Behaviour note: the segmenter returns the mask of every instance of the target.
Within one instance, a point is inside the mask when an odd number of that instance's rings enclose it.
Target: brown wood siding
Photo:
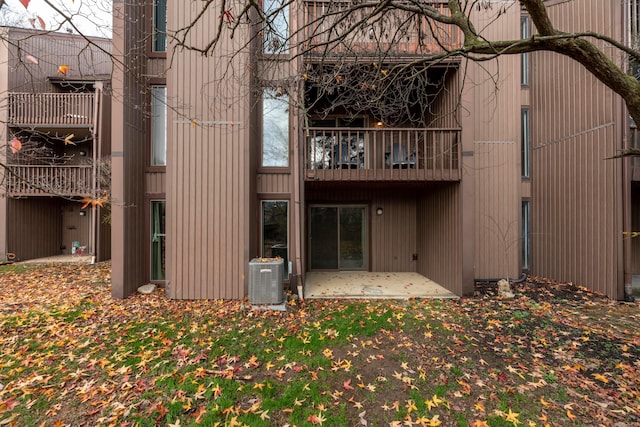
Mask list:
[[[332,188],[320,189],[307,189],[305,196],[307,204],[363,204],[369,207],[368,243],[369,247],[369,270],[376,272],[389,272],[416,271],[416,261],[413,261],[413,254],[417,253],[416,244],[416,229],[417,225],[416,210],[416,200],[419,193],[432,191],[426,188],[411,190],[400,188],[394,190],[360,187],[349,190]],[[379,217],[375,212],[378,207],[383,208],[383,214]]]
[[[475,159],[476,235],[475,243],[476,265],[476,278],[514,278],[520,276],[520,236],[521,232],[519,187],[520,181],[520,145],[514,141],[505,141],[485,142],[475,141]]]
[[[449,184],[418,196],[416,215],[417,220],[416,239],[418,259],[417,266],[417,272],[433,280],[458,295],[463,295],[462,270],[462,241],[464,237],[461,232],[461,203],[460,184]]]
[[[179,299],[238,299],[245,297],[249,256],[249,109],[249,79],[244,65],[248,57],[242,53],[230,58],[227,52],[235,52],[246,43],[248,34],[241,32],[248,27],[243,27],[230,38],[225,27],[218,47],[212,57],[186,50],[175,50],[174,62],[167,75],[168,100],[178,108],[170,109],[168,116],[167,183],[167,289],[169,297]],[[217,12],[211,8],[189,33],[186,42],[205,46],[220,22]],[[195,19],[198,8],[186,8],[182,2],[170,2],[168,14],[171,28],[179,28]],[[199,125],[191,125],[194,118]]]
[[[162,194],[166,192],[166,173],[162,172],[146,172],[146,194]]]
[[[12,71],[9,76],[9,90],[15,92],[55,92],[59,90],[56,86],[49,83],[46,77],[56,76],[59,65],[66,65],[72,68],[68,73],[68,77],[81,77],[99,75],[109,76],[112,70],[111,47],[111,41],[103,38],[90,38],[90,44],[83,37],[59,33],[11,28],[8,34],[14,44],[10,49],[10,60],[9,65]],[[38,65],[25,61],[23,55],[29,54],[38,59]]]
[[[472,113],[473,117],[475,220],[475,278],[520,277],[520,208],[521,204],[520,119],[521,104],[520,97],[520,56],[503,56],[496,60],[470,64],[470,89],[474,92]],[[520,10],[513,5],[495,21],[495,9],[483,13],[476,25],[484,30],[482,35],[490,40],[505,39],[518,39],[520,35]]]
[[[112,295],[117,298],[122,298],[134,293],[138,286],[144,284],[145,272],[144,254],[147,246],[145,239],[145,210],[144,200],[145,184],[144,167],[147,163],[145,144],[141,142],[146,140],[146,122],[141,106],[145,105],[145,82],[140,79],[145,73],[146,36],[141,22],[145,22],[144,1],[135,2],[120,0],[116,0],[113,5],[114,23],[114,51],[121,53],[126,65],[126,69],[116,63],[113,74],[112,153]]]
[[[532,210],[531,215],[532,273],[563,281],[570,281],[603,293],[614,299],[623,298],[622,258],[622,163],[605,159],[621,147],[621,124],[626,126],[626,120],[622,118],[620,100],[579,65],[567,58],[551,53],[537,53],[532,56],[531,90],[532,144]],[[579,2],[571,1],[557,4],[549,8],[550,17],[560,30],[569,31],[588,30],[608,34],[622,40],[622,3],[605,0],[590,0]]]
[[[370,212],[371,224],[371,271],[378,272],[416,272],[416,263],[412,257],[416,252],[416,195],[399,196],[395,194],[386,194],[380,195],[374,193],[371,202]],[[378,207],[383,208],[383,213],[380,217],[375,212]]]
[[[257,193],[290,193],[291,190],[292,180],[291,174],[258,174],[256,178],[257,184],[256,189]]]
[[[61,254],[61,244],[63,244],[62,227],[63,229],[62,212],[64,200],[55,198],[29,198],[25,199],[8,199],[8,205],[7,226],[8,230],[7,245],[7,252],[15,254],[16,260],[24,260]]]
[[[446,72],[444,87],[437,97],[432,107],[434,119],[428,126],[438,128],[460,128],[460,111],[459,107],[460,97],[460,72],[457,67],[453,67]]]

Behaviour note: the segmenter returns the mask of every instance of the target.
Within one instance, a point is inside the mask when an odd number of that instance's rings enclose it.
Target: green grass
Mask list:
[[[595,415],[604,415],[600,406],[577,401],[567,390],[604,399],[608,392],[591,375],[599,365],[608,367],[604,357],[611,353],[623,366],[602,373],[618,386],[632,387],[638,354],[632,342],[637,333],[606,338],[597,331],[602,315],[587,324],[578,307],[553,307],[526,299],[505,302],[498,300],[436,301],[311,301],[289,307],[287,313],[249,311],[239,302],[208,301],[186,302],[168,300],[160,294],[111,301],[107,291],[93,287],[94,269],[65,281],[64,297],[54,287],[70,274],[54,275],[49,289],[37,286],[41,271],[28,269],[10,276],[14,291],[0,308],[0,423],[22,425],[88,424],[93,425],[208,425],[359,425],[361,416],[371,426],[387,426],[390,422],[428,424],[426,420],[439,420],[444,425],[468,425],[478,420],[492,426],[513,426],[504,416],[511,410],[522,424],[539,423],[542,416],[568,423],[565,405],[570,404],[578,423],[588,424]],[[631,411],[637,404],[632,395],[620,394],[606,403],[631,425],[637,420]],[[624,322],[624,332],[637,323],[634,312],[611,315],[612,306],[602,305],[603,313]],[[591,354],[577,345],[585,337],[602,344]],[[29,304],[42,293],[51,292],[40,304]],[[575,366],[591,366],[589,374]]]

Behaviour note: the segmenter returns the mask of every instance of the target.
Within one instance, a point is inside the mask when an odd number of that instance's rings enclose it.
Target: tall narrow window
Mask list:
[[[529,108],[523,108],[521,111],[521,160],[522,178],[530,178],[530,119]]]
[[[521,85],[525,86],[529,86],[529,53],[522,53],[521,56]],[[521,39],[526,39],[530,37],[530,19],[528,15],[521,15]]]
[[[285,266],[285,271],[288,271],[288,201],[277,200],[262,201],[261,216],[262,225],[261,255],[264,257],[278,257],[283,258]]]
[[[166,270],[165,266],[166,258],[166,231],[165,208],[165,201],[161,200],[151,201],[151,227],[150,234],[151,238],[150,247],[150,266],[151,268],[150,277],[152,281],[161,281],[165,280],[165,274]]]
[[[264,23],[263,36],[263,45],[264,53],[271,54],[284,54],[288,53],[289,24],[288,25],[289,15],[288,0],[264,0],[264,11],[266,18]]]
[[[262,129],[263,133],[262,144],[262,166],[267,167],[288,167],[289,163],[289,112],[288,95],[281,94],[281,90],[264,89],[263,96],[263,114]]]
[[[522,268],[526,270],[530,268],[530,201],[522,201],[522,264]]]
[[[152,42],[153,46],[152,50],[155,52],[166,52],[167,46],[167,0],[154,0],[153,23],[153,35]]]
[[[166,86],[152,86],[151,91],[152,95],[151,104],[151,166],[165,166],[166,164],[167,119],[166,92]]]

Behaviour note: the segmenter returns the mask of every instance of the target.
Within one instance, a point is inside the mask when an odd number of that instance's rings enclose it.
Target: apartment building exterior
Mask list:
[[[264,1],[265,11],[279,10],[269,25],[235,24],[240,10],[214,11],[172,0],[114,2],[114,50],[123,63],[114,70],[112,263],[113,296],[123,298],[148,281],[164,284],[169,297],[179,299],[238,299],[247,297],[249,262],[254,257],[283,256],[287,264],[288,287],[303,286],[309,271],[418,272],[459,295],[472,294],[476,279],[518,278],[524,273],[580,284],[618,300],[624,298],[624,288],[638,268],[636,244],[623,233],[639,223],[640,191],[636,188],[630,160],[604,160],[629,144],[628,118],[622,100],[570,59],[546,52],[506,56],[484,62],[468,62],[459,58],[442,58],[443,49],[460,44],[461,33],[400,13],[361,26],[339,41],[328,36],[354,23],[341,18],[348,3],[309,0],[290,4]],[[564,31],[590,30],[629,41],[630,2],[590,1],[546,1],[553,22]],[[532,32],[531,22],[515,1],[471,11],[476,28],[489,40],[527,38]],[[375,98],[375,75],[396,74],[402,84],[388,89],[381,105]],[[414,89],[402,73],[419,76],[424,85]],[[216,37],[220,34],[215,50],[198,50]],[[427,2],[446,14],[447,1]],[[363,15],[351,14],[356,23]]]
[[[108,161],[110,154],[110,115],[111,41],[107,39],[2,26],[0,30],[0,134],[5,142],[0,173],[0,256],[3,261],[17,261],[59,255],[92,255],[97,260],[110,259],[110,234],[109,222],[104,220],[105,210],[99,207],[85,206],[81,199],[107,196],[103,192],[108,191]]]

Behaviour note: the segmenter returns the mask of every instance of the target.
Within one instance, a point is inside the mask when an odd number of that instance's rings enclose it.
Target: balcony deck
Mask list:
[[[383,53],[387,61],[394,57],[420,56],[425,57],[437,55],[460,46],[462,41],[461,31],[456,26],[441,24],[424,16],[398,9],[388,10],[371,16],[375,6],[368,7],[356,6],[351,1],[317,0],[306,0],[304,4],[304,27],[301,35],[305,41],[304,51],[307,56],[327,58],[352,54],[356,54],[360,57],[373,56]],[[446,0],[428,2],[428,6],[447,16],[449,12]]]
[[[305,180],[310,181],[459,181],[461,177],[460,129],[429,128],[310,128],[306,139],[305,156]]]
[[[30,127],[62,128],[89,127],[94,123],[94,94],[90,93],[8,93],[9,110],[8,121],[9,126]]]
[[[8,195],[13,197],[44,196],[81,197],[92,194],[92,167],[88,165],[63,165],[51,166],[17,165],[9,165],[5,175],[6,191]]]

